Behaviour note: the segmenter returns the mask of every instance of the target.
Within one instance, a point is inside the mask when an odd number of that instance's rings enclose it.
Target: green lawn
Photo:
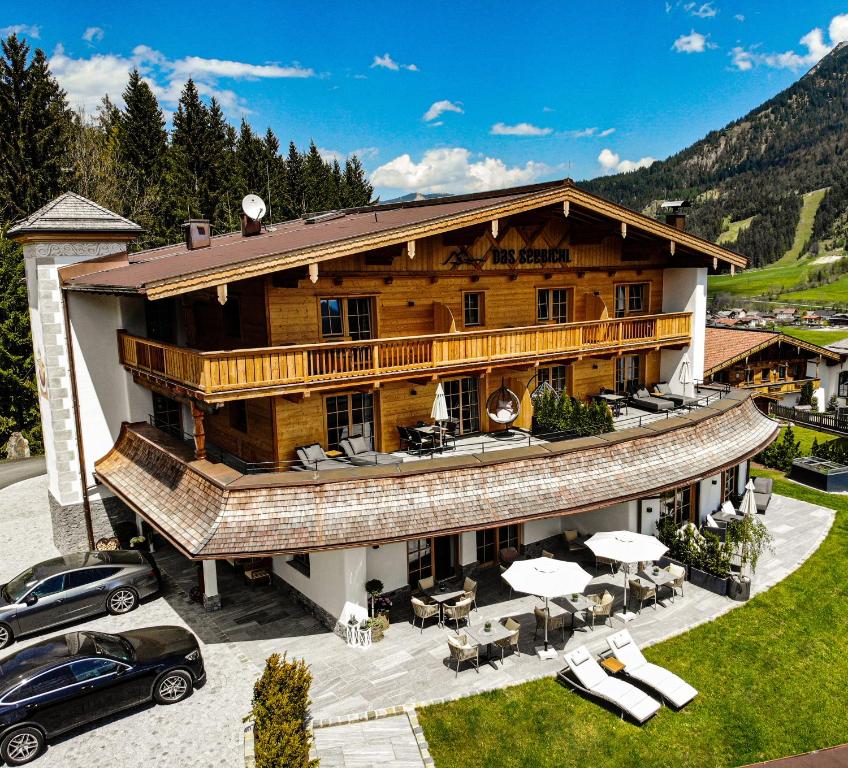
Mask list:
[[[418,714],[438,768],[514,767],[637,766],[641,768],[689,766],[730,767],[848,742],[845,696],[848,685],[848,585],[848,498],[820,492],[785,480],[780,473],[760,471],[775,478],[775,492],[835,509],[838,515],[831,532],[818,551],[787,579],[743,606],[703,626],[645,650],[649,660],[672,669],[696,687],[701,694],[680,713],[665,708],[642,728],[620,720],[615,714],[563,687],[551,678],[423,709]],[[533,665],[534,658],[524,658],[520,663]]]
[[[799,442],[801,451],[804,456],[810,455],[813,441],[816,440],[820,444],[837,440],[844,442],[848,442],[848,438],[844,438],[795,425],[793,425],[793,431],[795,435],[795,439]],[[786,428],[782,428],[779,440]]]
[[[802,254],[802,250],[808,243],[811,238],[815,216],[818,208],[828,189],[824,188],[803,194],[803,201],[798,224],[796,228],[793,245],[778,262],[778,264],[795,262]]]
[[[826,330],[793,326],[777,326],[776,329],[781,331],[788,335],[817,345],[824,346],[835,343],[840,340],[848,336],[848,329],[840,328],[836,328],[832,330]]]
[[[717,238],[716,242],[723,245],[736,242],[740,232],[748,228],[756,217],[753,216],[739,221],[726,221],[727,228],[723,230]]]
[[[848,305],[848,275],[843,275],[831,283],[813,288],[786,293],[780,296],[782,301],[791,302],[811,302],[817,306]]]

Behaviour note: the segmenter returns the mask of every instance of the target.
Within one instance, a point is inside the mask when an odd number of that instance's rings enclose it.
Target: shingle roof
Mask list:
[[[28,234],[69,232],[78,233],[108,233],[136,235],[142,232],[142,228],[133,222],[116,214],[86,198],[72,192],[66,192],[26,218],[14,224],[8,231],[7,235],[11,237]]]
[[[96,464],[97,477],[193,558],[309,551],[382,543],[586,511],[630,499],[653,496],[663,490],[706,477],[755,454],[774,439],[779,427],[755,408],[747,393],[735,389],[723,400],[690,413],[621,432],[541,446],[405,464],[395,467],[373,467],[319,473],[286,473],[219,478],[210,473],[215,465],[191,460],[183,445],[145,424],[125,425],[113,450]]]

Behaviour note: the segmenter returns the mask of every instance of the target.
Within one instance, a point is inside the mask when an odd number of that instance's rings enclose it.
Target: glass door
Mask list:
[[[424,579],[433,575],[432,540],[429,538],[407,541],[408,577],[408,581],[411,586],[417,587],[419,579]]]
[[[444,382],[444,387],[449,418],[455,420],[459,425],[460,435],[480,431],[479,383],[476,378],[468,377],[461,379],[449,380]]]
[[[332,396],[326,397],[327,431],[327,450],[337,450],[340,442],[348,437],[361,436],[365,437],[369,447],[373,449],[374,418],[373,405],[373,395],[369,393],[355,393]]]

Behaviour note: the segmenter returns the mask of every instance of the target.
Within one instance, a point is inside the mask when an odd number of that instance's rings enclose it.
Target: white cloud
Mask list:
[[[745,15],[741,14],[734,14],[734,19],[739,22],[744,22],[746,18]]]
[[[318,151],[322,158],[327,162],[338,161],[341,165],[351,156],[356,155],[360,161],[375,158],[379,153],[378,147],[363,147],[355,149],[347,153],[332,149],[318,147]]]
[[[461,102],[452,102],[448,100],[441,100],[433,103],[428,109],[423,116],[423,120],[427,122],[433,121],[446,112],[464,113],[464,111],[461,106]]]
[[[717,48],[716,44],[709,41],[709,35],[704,35],[693,30],[687,35],[682,35],[675,40],[672,47],[678,53],[701,53],[708,49]]]
[[[706,2],[700,5],[694,2],[690,2],[684,5],[684,9],[693,16],[700,18],[711,18],[717,15],[718,11],[713,5],[712,2]]]
[[[597,132],[597,127],[592,127],[583,129],[570,131],[566,134],[572,138],[585,138],[594,136]]]
[[[15,24],[0,28],[0,37],[7,37],[13,34],[21,36],[26,36],[35,39],[39,39],[40,35],[40,27],[37,25]]]
[[[619,154],[614,152],[608,148],[604,148],[600,153],[597,159],[601,166],[609,173],[620,173],[629,172],[641,168],[648,167],[657,161],[649,156],[643,157],[637,161],[627,160],[622,160]]]
[[[606,137],[611,135],[615,132],[616,128],[609,128],[604,130],[597,134],[600,137]]]
[[[439,120],[432,122],[428,123],[428,127],[439,127],[444,125],[444,121],[440,120]]]
[[[508,125],[502,122],[498,122],[491,127],[490,132],[492,135],[513,136],[546,136],[551,134],[554,129],[540,127],[524,122],[512,125]]]
[[[385,53],[383,56],[375,55],[370,68],[384,68],[393,71],[398,71],[402,69],[415,72],[420,71],[416,64],[400,64],[393,59],[389,53]]]
[[[93,44],[93,43],[102,41],[104,36],[104,29],[94,26],[86,28],[82,35],[82,40]]]
[[[848,40],[848,14],[839,14],[832,18],[828,27],[829,44],[825,42],[824,31],[818,27],[813,29],[802,37],[798,43],[807,51],[799,53],[793,50],[781,52],[763,53],[758,50],[758,46],[743,47],[739,46],[733,48],[731,54],[733,67],[741,71],[747,71],[759,65],[777,69],[788,69],[797,70],[811,67],[823,58],[839,43]]]
[[[552,170],[546,164],[529,161],[522,166],[507,166],[501,159],[471,154],[469,150],[459,147],[426,150],[420,162],[415,163],[409,154],[403,154],[377,168],[372,175],[371,182],[376,186],[388,189],[423,192],[475,192],[530,183]]]
[[[554,108],[548,106],[544,106],[542,110],[543,112],[548,113],[555,112]]]
[[[166,110],[175,107],[185,82],[190,76],[194,79],[199,93],[204,97],[217,99],[226,113],[233,115],[244,115],[250,112],[246,101],[233,90],[221,85],[222,80],[245,80],[313,77],[316,73],[310,68],[305,68],[296,63],[289,66],[283,66],[275,63],[257,64],[192,56],[173,60],[147,45],[137,45],[130,56],[95,53],[88,57],[75,58],[65,53],[63,46],[57,45],[50,59],[51,70],[67,93],[72,108],[81,107],[92,115],[103,95],[107,94],[118,105],[122,105],[122,94],[131,70],[138,69]]]

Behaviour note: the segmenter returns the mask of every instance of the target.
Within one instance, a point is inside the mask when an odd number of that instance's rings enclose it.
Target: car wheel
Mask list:
[[[181,670],[173,670],[163,674],[158,680],[154,689],[154,698],[157,703],[166,705],[176,703],[183,700],[192,692],[193,684],[191,676],[188,672]]]
[[[14,637],[11,628],[6,624],[0,622],[0,650],[11,644],[14,640]]]
[[[24,727],[11,732],[5,736],[0,744],[0,758],[9,766],[19,766],[28,763],[37,757],[44,748],[45,740],[41,731],[34,727]]]
[[[138,595],[134,590],[128,587],[119,587],[111,592],[107,599],[107,609],[110,614],[117,615],[126,614],[135,608],[138,603]]]

